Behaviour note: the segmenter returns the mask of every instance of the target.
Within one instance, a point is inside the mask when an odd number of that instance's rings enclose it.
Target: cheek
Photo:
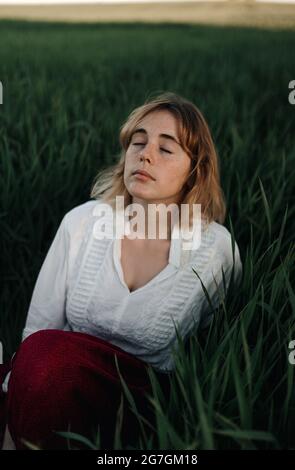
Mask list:
[[[128,184],[128,176],[130,172],[129,165],[127,161],[125,159],[124,169],[123,178],[125,186],[126,184],[127,182]]]
[[[185,182],[187,179],[192,168],[192,161],[189,157],[188,160],[186,159],[182,166],[182,170],[181,168],[179,175],[181,173],[183,182]]]
[[[129,153],[127,152],[125,156],[124,172],[125,174],[126,172],[126,171],[130,169],[131,163],[132,158],[131,158]]]
[[[134,153],[130,150],[126,152],[125,157],[125,167],[129,168],[133,166],[134,164],[135,158]]]
[[[190,162],[189,165],[185,164],[186,165],[176,165],[169,169],[169,171],[167,171],[163,174],[167,173],[166,174],[165,178],[169,179],[170,181],[174,180],[175,184],[182,185],[186,180],[188,176],[190,169]]]

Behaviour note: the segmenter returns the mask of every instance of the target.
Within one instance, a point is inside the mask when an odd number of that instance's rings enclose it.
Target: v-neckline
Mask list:
[[[172,253],[174,246],[172,246],[174,241],[172,239],[170,244],[168,264],[158,273],[155,276],[142,286],[141,286],[136,289],[131,291],[125,281],[122,267],[121,258],[121,248],[122,238],[115,238],[113,241],[113,257],[114,263],[116,267],[118,275],[122,284],[127,291],[128,295],[131,296],[144,289],[149,287],[157,281],[170,275],[176,270],[175,266],[171,263],[171,259]]]

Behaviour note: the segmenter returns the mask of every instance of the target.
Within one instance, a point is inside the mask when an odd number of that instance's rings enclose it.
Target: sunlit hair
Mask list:
[[[116,196],[124,196],[125,207],[132,203],[132,197],[129,193],[124,183],[124,174],[125,156],[131,140],[132,134],[139,122],[149,113],[158,110],[169,110],[175,117],[178,124],[178,138],[183,149],[191,159],[191,170],[183,188],[183,196],[179,204],[179,212],[181,216],[180,204],[189,204],[189,223],[191,224],[193,215],[192,204],[201,204],[202,217],[208,225],[212,220],[224,224],[226,209],[224,194],[220,184],[219,160],[208,125],[200,110],[190,101],[173,92],[165,92],[153,98],[148,99],[140,106],[134,109],[120,128],[119,140],[121,147],[121,152],[117,163],[99,172],[95,178],[92,186],[90,198],[99,199],[115,208]]]

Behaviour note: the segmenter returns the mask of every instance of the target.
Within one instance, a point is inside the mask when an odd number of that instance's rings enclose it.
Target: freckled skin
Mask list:
[[[142,127],[147,130],[147,135],[139,133],[134,135],[127,150],[126,155],[124,174],[124,180],[127,190],[131,194],[133,203],[140,203],[147,209],[147,203],[163,203],[167,205],[171,203],[176,203],[180,201],[182,196],[181,192],[186,181],[190,170],[191,160],[185,151],[176,143],[163,137],[159,137],[159,133],[165,133],[173,136],[179,141],[177,130],[177,121],[173,114],[166,110],[159,110],[148,113],[136,127]],[[144,181],[132,175],[133,170],[141,168],[147,171],[155,178],[155,181],[148,179]],[[141,160],[140,156],[145,157],[145,161]],[[168,150],[173,153],[167,153],[163,149]],[[143,145],[134,145],[134,143],[139,143]]]
[[[167,265],[171,241],[171,230],[169,213],[165,224],[167,228],[167,239],[159,239],[159,218],[156,219],[157,232],[156,239],[148,239],[148,204],[163,204],[168,205],[173,203],[178,204],[182,199],[182,194],[191,166],[191,159],[178,143],[177,121],[173,114],[166,110],[157,110],[144,117],[136,127],[145,129],[147,133],[137,133],[133,135],[126,153],[124,176],[125,185],[132,198],[131,202],[141,204],[145,211],[145,239],[131,239],[124,237],[121,244],[122,251],[121,256],[121,263],[125,281],[131,291],[143,286]],[[145,170],[153,176],[156,180],[138,178],[131,173],[137,169]],[[172,135],[177,141],[177,143],[158,134]]]

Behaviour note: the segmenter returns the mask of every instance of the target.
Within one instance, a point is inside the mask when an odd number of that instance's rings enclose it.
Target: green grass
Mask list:
[[[89,199],[90,186],[97,171],[115,161],[119,152],[118,129],[130,111],[145,100],[151,92],[169,90],[189,98],[201,109],[209,123],[220,156],[222,184],[228,204],[226,224],[239,244],[244,272],[241,286],[230,290],[225,301],[218,309],[209,330],[192,334],[185,346],[180,347],[173,376],[170,400],[161,396],[155,381],[153,399],[156,412],[156,429],[149,437],[140,432],[138,448],[211,449],[268,449],[295,448],[295,401],[294,368],[288,361],[288,345],[295,335],[294,255],[295,107],[288,103],[288,83],[295,78],[294,32],[181,25],[141,25],[123,24],[73,25],[1,21],[0,36],[0,79],[3,84],[4,103],[0,106],[1,214],[2,266],[0,336],[4,346],[4,359],[8,359],[19,345],[33,288],[41,265],[61,219],[68,210]]]

